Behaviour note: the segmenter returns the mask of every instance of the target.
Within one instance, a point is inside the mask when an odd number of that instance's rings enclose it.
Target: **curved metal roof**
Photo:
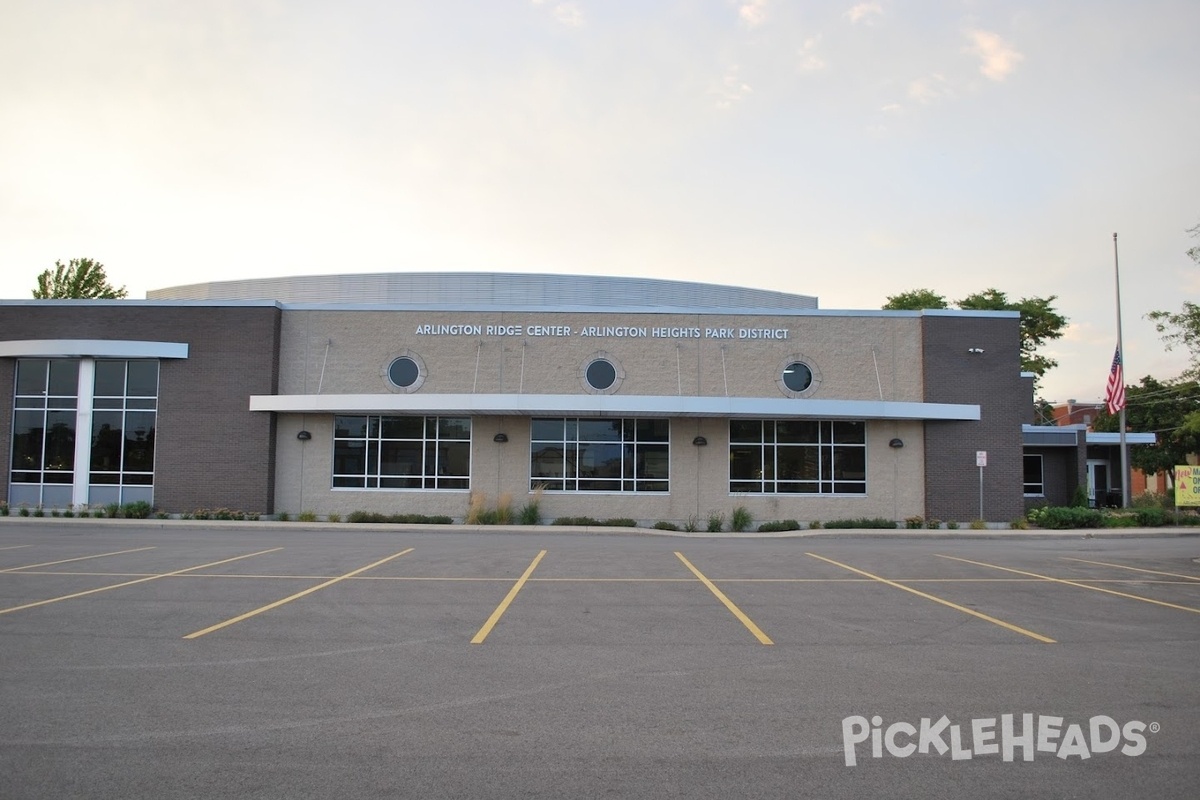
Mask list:
[[[450,309],[485,306],[506,307],[516,306],[552,309],[610,307],[663,307],[697,309],[817,309],[816,297],[758,289],[647,278],[507,273],[421,273],[417,272],[281,277],[195,284],[147,291],[147,300],[272,300],[285,303],[400,305],[441,306]]]

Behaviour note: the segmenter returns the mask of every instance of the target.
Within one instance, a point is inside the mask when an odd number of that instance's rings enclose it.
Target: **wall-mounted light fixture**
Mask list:
[[[504,443],[508,441],[508,438],[505,432],[499,432],[493,437],[493,441],[497,443]]]
[[[904,446],[904,442],[899,438],[892,438],[889,442],[889,447],[896,449],[902,448]]]
[[[312,434],[306,430],[302,430],[297,433],[297,439],[301,441],[306,441],[311,440]]]
[[[973,347],[972,348],[968,348],[967,352],[971,354],[982,354],[985,352],[983,348]]]
[[[693,440],[693,445],[698,447],[702,446],[706,446],[708,444],[706,438],[703,436],[696,436]]]

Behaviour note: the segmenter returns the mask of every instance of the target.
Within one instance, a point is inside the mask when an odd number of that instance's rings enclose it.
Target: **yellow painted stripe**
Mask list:
[[[546,550],[541,550],[522,575],[512,587],[504,598],[481,628],[471,640],[470,644],[482,644],[514,599],[547,552]]]
[[[773,645],[773,641],[717,587],[703,574],[680,552],[676,551],[675,554],[680,560],[726,607],[758,640],[762,645]]]
[[[352,571],[344,575],[332,578],[322,583],[256,609],[184,636],[185,639],[194,639],[227,627],[283,605],[308,595],[365,571],[381,565],[413,551],[413,547],[402,551]]]
[[[818,559],[893,587],[932,601],[999,626],[1006,629],[1029,637],[1044,643],[1056,643],[1053,639],[960,605],[896,582],[813,553],[806,553],[811,557]]]
[[[1105,562],[1094,561],[1083,559],[1067,557],[1062,557],[1066,560],[1075,561],[1088,564],[1099,565],[1138,572],[1147,574],[1160,575],[1172,577],[1183,578],[1189,581],[1200,581],[1200,577],[1170,572],[1145,569]]]
[[[5,614],[16,611],[40,606],[94,594],[159,579],[183,574],[197,570],[220,565],[280,550],[282,546],[270,549],[166,573],[153,575],[133,580],[58,597],[34,602],[4,609],[0,609],[0,614]]]
[[[1185,606],[1157,600],[1138,595],[1134,595],[1084,583],[1046,576],[1039,574],[951,556],[936,554],[937,557],[1014,573],[1039,578],[1045,581],[1053,582],[1099,592],[1111,595],[1144,602],[1164,607],[1200,614],[1200,608]]]
[[[7,568],[0,571],[2,573],[15,572],[15,571],[62,564],[87,560],[110,556],[137,552],[154,549],[154,546],[145,547],[86,556],[32,564],[23,566]]]

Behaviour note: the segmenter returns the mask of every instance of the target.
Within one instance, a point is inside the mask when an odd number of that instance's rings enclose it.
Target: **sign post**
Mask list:
[[[980,450],[976,452],[976,464],[979,469],[979,519],[984,521],[984,468],[987,464],[987,451]]]

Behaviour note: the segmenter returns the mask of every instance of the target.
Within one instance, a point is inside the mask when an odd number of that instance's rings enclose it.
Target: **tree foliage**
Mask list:
[[[1155,327],[1168,350],[1181,347],[1189,352],[1190,365],[1184,374],[1184,378],[1200,378],[1200,305],[1194,302],[1184,300],[1180,312],[1156,311],[1151,312],[1145,316],[1155,323]],[[1187,256],[1200,265],[1200,245],[1187,250]],[[1200,238],[1200,224],[1187,230],[1195,238]]]
[[[56,260],[54,270],[46,270],[37,277],[37,286],[33,291],[33,299],[121,299],[127,296],[126,288],[114,288],[107,278],[104,266],[99,262],[89,258],[70,259],[67,266]]]
[[[882,308],[886,310],[911,310],[934,309],[945,309],[949,307],[946,297],[930,289],[916,289],[888,297]]]
[[[1157,438],[1156,444],[1130,448],[1130,461],[1133,466],[1149,473],[1171,470],[1173,466],[1187,463],[1187,454],[1200,452],[1200,383],[1194,380],[1159,381],[1147,375],[1138,386],[1126,386],[1126,428],[1139,432],[1154,432]],[[1119,415],[1110,415],[1102,411],[1092,423],[1096,431],[1119,432]]]
[[[1010,300],[1006,294],[993,287],[973,294],[955,302],[957,308],[975,310],[1018,311],[1020,315],[1021,356],[1022,370],[1034,373],[1039,379],[1059,362],[1037,351],[1049,341],[1061,338],[1069,320],[1057,312],[1052,304],[1058,297],[1054,295],[1045,298],[1035,297]],[[930,289],[917,289],[889,297],[882,308],[890,310],[944,309],[950,307],[946,297]]]

